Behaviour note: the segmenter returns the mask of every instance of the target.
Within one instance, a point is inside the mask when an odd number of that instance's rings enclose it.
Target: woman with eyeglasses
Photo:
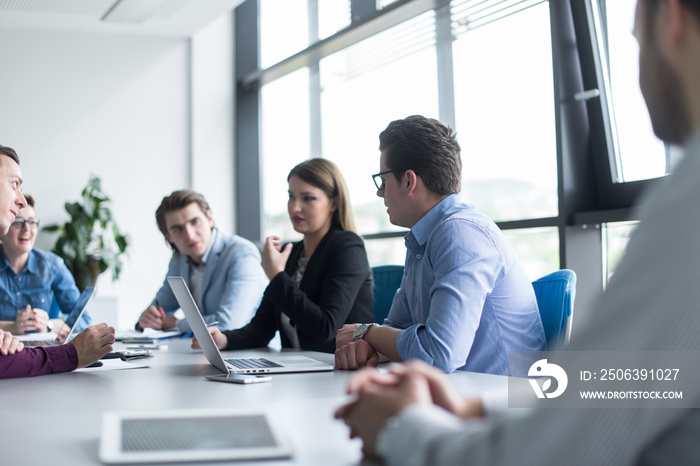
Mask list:
[[[80,294],[73,277],[62,259],[53,253],[34,248],[39,225],[32,196],[26,194],[27,205],[19,211],[7,234],[2,239],[0,250],[0,329],[18,335],[26,333],[54,331],[65,336],[69,329],[60,316],[50,320],[49,313],[54,297],[64,318],[70,313]],[[91,321],[86,310],[76,330],[81,330],[90,325]]]
[[[216,326],[209,329],[219,349],[240,349],[266,346],[279,330],[283,347],[334,353],[335,349],[335,338],[337,331],[343,324],[353,322],[374,323],[372,277],[363,240],[356,234],[347,187],[338,167],[327,159],[315,158],[301,163],[294,167],[288,175],[288,214],[295,230],[303,235],[302,241],[282,246],[279,237],[272,236],[267,239],[262,252],[262,266],[270,281],[259,307],[250,323],[240,329],[220,331]],[[198,342],[194,338],[192,347],[199,348]]]

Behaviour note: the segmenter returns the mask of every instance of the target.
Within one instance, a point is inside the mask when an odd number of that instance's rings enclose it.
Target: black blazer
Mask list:
[[[271,280],[264,293],[261,304],[251,322],[242,328],[223,332],[228,338],[229,344],[226,349],[242,349],[266,346],[273,337],[276,331],[281,329],[281,313],[285,313],[296,327],[301,349],[334,353],[336,332],[345,323],[355,323],[374,322],[373,305],[373,281],[363,240],[354,232],[331,229],[323,238],[309,260],[301,282],[298,288],[291,278],[296,269],[302,249],[302,242],[295,243],[284,270]],[[291,342],[281,330],[282,347],[291,347]]]

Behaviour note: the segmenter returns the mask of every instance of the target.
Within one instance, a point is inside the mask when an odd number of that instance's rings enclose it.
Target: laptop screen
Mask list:
[[[60,328],[58,331],[57,343],[61,344],[69,342],[73,337],[76,329],[90,299],[93,295],[95,288],[93,287],[86,287],[79,297],[70,313],[66,317],[64,325],[71,325],[70,330],[65,339],[61,339],[60,334]],[[72,325],[68,323],[72,321]]]

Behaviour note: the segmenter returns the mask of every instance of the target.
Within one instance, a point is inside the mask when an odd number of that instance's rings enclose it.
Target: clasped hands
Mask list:
[[[361,324],[345,324],[337,331],[336,340],[335,365],[337,369],[350,370],[357,369],[364,366],[375,367],[379,364],[380,358],[379,354],[369,343],[362,339],[355,342],[352,341],[354,332]]]
[[[38,308],[33,308],[28,304],[24,310],[17,312],[15,323],[15,330],[13,333],[20,335],[30,331],[43,332],[47,332],[48,328],[49,317],[47,312]]]
[[[387,373],[373,368],[362,369],[352,376],[348,384],[347,393],[357,396],[355,400],[337,409],[334,418],[343,420],[349,426],[351,438],[360,437],[363,442],[363,451],[366,455],[373,456],[377,454],[377,437],[388,420],[410,406],[417,404],[434,404],[463,419],[484,416],[483,407],[479,399],[464,399],[459,396],[450,384],[446,374],[422,361],[412,361],[405,364],[392,364]]]

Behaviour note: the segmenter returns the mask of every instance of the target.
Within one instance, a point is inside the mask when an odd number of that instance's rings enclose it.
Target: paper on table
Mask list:
[[[123,330],[117,331],[116,336],[117,339],[162,339],[176,337],[183,333],[178,330],[171,331],[167,331],[155,330],[150,328],[146,328],[143,332],[134,330]]]
[[[132,369],[139,368],[150,367],[150,364],[138,362],[129,362],[123,361],[118,358],[113,359],[99,360],[104,364],[99,367],[84,368],[78,369],[74,372],[86,372],[107,371],[127,369]]]

